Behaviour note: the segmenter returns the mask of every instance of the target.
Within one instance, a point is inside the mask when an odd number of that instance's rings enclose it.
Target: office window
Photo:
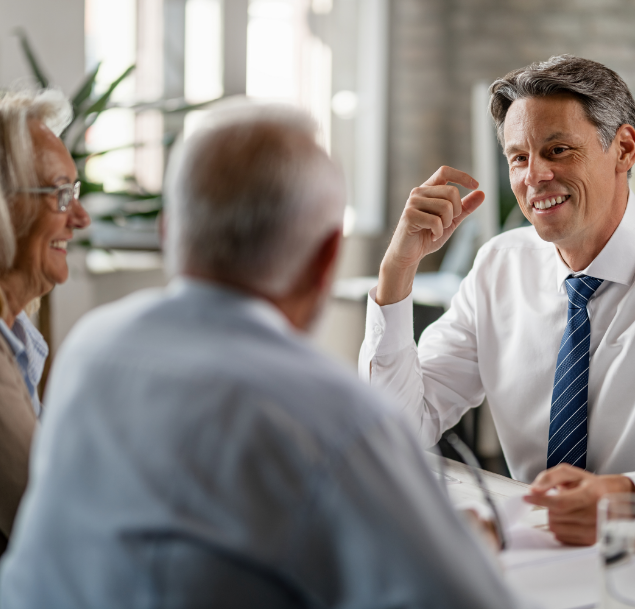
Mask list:
[[[132,0],[85,0],[86,64],[87,71],[93,69],[101,60],[101,65],[96,82],[96,92],[104,92],[110,83],[116,79],[124,70],[136,61],[136,2]],[[121,149],[103,156],[94,157],[87,162],[86,170],[89,178],[96,182],[103,182],[105,189],[109,191],[117,191],[125,188],[126,178],[134,173],[135,158],[134,150],[131,146],[135,137],[135,115],[133,110],[121,108],[111,110],[101,115],[86,133],[86,149],[94,152],[116,148]],[[127,102],[133,100],[135,93],[135,77],[133,74],[116,89],[111,100],[117,102]]]
[[[307,0],[250,0],[247,40],[247,95],[256,98],[298,105],[309,111],[318,122],[322,144],[330,151],[331,116],[330,107],[331,85],[331,48],[310,30],[308,19],[310,4]]]
[[[200,102],[220,97],[223,93],[222,76],[222,8],[220,0],[187,0],[185,22],[185,98],[191,102]]]
[[[194,104],[221,97],[223,93],[222,64],[222,28],[223,24],[222,5],[221,0],[187,0],[185,11],[184,95],[186,101]],[[197,120],[204,110],[192,110],[185,118],[184,129],[187,134],[195,127]]]

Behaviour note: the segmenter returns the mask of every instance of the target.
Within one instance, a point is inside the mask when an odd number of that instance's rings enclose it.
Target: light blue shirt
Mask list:
[[[491,609],[516,606],[491,561],[459,520],[426,463],[424,453],[400,416],[350,374],[314,350],[270,304],[210,284],[180,279],[164,291],[142,292],[89,314],[77,325],[60,351],[49,384],[46,411],[34,445],[29,484],[0,573],[0,604],[3,608],[222,607],[337,607],[357,608],[419,607]]]
[[[15,319],[12,329],[0,318],[0,332],[11,348],[16,358],[17,363],[30,395],[36,417],[41,415],[41,405],[38,393],[38,386],[42,376],[45,362],[49,352],[48,346],[42,336],[23,310]]]

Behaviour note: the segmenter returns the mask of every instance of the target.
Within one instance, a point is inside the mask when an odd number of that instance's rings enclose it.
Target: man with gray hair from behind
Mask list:
[[[327,296],[341,237],[344,200],[343,178],[315,140],[315,127],[304,113],[289,108],[255,105],[236,100],[219,103],[171,160],[168,176],[167,255],[176,276],[167,289],[142,292],[91,313],[80,322],[58,354],[49,384],[47,415],[35,443],[30,483],[0,575],[0,603],[3,608],[217,607],[221,608],[378,607],[497,608],[517,606],[486,553],[450,507],[417,442],[397,413],[349,374],[314,350],[305,337]]]

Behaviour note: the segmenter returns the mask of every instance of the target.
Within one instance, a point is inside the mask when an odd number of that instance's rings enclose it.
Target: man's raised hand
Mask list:
[[[428,181],[412,190],[390,244],[381,265],[376,300],[379,305],[391,304],[404,299],[411,291],[415,273],[421,258],[441,248],[463,220],[483,202],[485,196],[482,191],[473,191],[461,200],[458,188],[448,183],[455,183],[470,189],[478,188],[478,182],[466,173],[443,165]]]

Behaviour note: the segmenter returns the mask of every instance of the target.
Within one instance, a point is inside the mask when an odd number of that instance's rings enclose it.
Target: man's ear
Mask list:
[[[625,124],[620,126],[616,133],[615,140],[618,145],[618,156],[616,169],[618,173],[626,173],[635,163],[635,128],[629,124]]]
[[[322,241],[320,245],[308,263],[304,267],[288,293],[279,297],[268,297],[268,299],[276,305],[296,328],[305,331],[309,329],[320,309],[320,305],[325,299],[333,277],[339,248],[342,236],[340,229],[331,231]]]
[[[335,268],[342,236],[342,232],[338,229],[331,232],[323,241],[320,247],[315,255],[311,264],[311,270],[313,286],[323,290],[327,284],[330,284]]]

